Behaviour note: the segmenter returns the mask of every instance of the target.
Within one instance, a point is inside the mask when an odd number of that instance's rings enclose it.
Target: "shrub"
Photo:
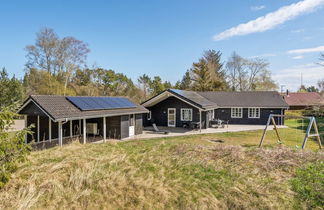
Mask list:
[[[25,160],[26,156],[30,150],[30,146],[24,143],[24,138],[26,134],[30,133],[30,129],[25,129],[20,131],[14,132],[8,132],[8,130],[13,123],[13,119],[18,116],[12,111],[12,107],[8,108],[4,108],[0,113],[0,189],[8,182],[10,178],[12,173],[17,169],[17,163]]]
[[[305,202],[308,207],[308,208],[323,207],[324,205],[324,162],[316,162],[318,163],[313,163],[308,165],[305,167],[298,169],[296,173],[296,177],[292,179],[292,188],[297,194],[298,199],[300,199]]]
[[[311,116],[320,117],[324,117],[324,106],[313,106],[309,108],[304,110],[303,113],[304,116]]]

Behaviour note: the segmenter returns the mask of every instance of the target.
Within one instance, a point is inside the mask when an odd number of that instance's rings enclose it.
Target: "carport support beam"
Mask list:
[[[103,130],[104,142],[106,142],[106,117],[103,117]]]
[[[38,114],[37,116],[37,142],[41,141],[40,140],[40,118]]]
[[[200,118],[199,116],[200,124],[199,122],[200,131],[201,133],[202,122],[202,118],[201,120],[202,116],[201,111],[200,109],[199,112]]]
[[[79,119],[79,134],[81,137],[82,131],[81,133],[82,129],[81,131],[82,127],[81,129],[82,125],[81,127],[82,123],[81,125],[81,119]]]
[[[86,144],[86,119],[83,119],[83,144]]]
[[[26,129],[28,125],[27,120],[27,115],[24,115],[25,125],[25,129]],[[25,134],[25,142],[27,145],[27,134]]]
[[[49,140],[51,143],[52,136],[52,132],[51,128],[52,128],[51,124],[51,120],[49,117]]]
[[[58,138],[58,142],[60,147],[62,147],[62,138],[63,140],[62,132],[63,134],[62,129],[62,123],[60,120],[58,123],[58,136],[59,134]]]
[[[71,119],[70,121],[70,138],[72,138],[73,134],[72,121]]]

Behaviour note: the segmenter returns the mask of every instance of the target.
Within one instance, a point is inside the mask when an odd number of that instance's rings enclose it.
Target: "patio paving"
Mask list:
[[[138,139],[158,138],[163,137],[182,136],[200,134],[216,133],[231,132],[249,131],[258,130],[263,130],[265,127],[265,125],[229,125],[222,128],[212,128],[202,129],[201,131],[197,130],[191,130],[191,129],[167,127],[158,126],[158,129],[162,131],[166,131],[170,132],[168,134],[164,134],[158,133],[153,132],[153,127],[145,127],[142,134],[141,134],[127,138],[127,140]],[[276,126],[279,128],[286,128],[286,126]],[[269,129],[273,129],[273,126],[269,126],[268,130]]]

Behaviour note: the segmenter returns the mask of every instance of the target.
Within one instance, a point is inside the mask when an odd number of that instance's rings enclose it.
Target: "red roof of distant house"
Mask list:
[[[321,95],[315,92],[305,92],[307,93],[301,92],[303,93],[289,93],[288,95],[284,95],[284,98],[286,102],[289,106],[305,106],[320,105],[324,105],[324,100],[322,96],[321,98]]]

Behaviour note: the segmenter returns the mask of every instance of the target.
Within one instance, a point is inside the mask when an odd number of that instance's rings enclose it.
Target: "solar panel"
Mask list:
[[[130,108],[134,108],[137,106],[128,99],[123,97],[86,97],[70,96],[65,98],[70,101],[70,102],[81,110],[83,111],[96,110],[117,109]]]

